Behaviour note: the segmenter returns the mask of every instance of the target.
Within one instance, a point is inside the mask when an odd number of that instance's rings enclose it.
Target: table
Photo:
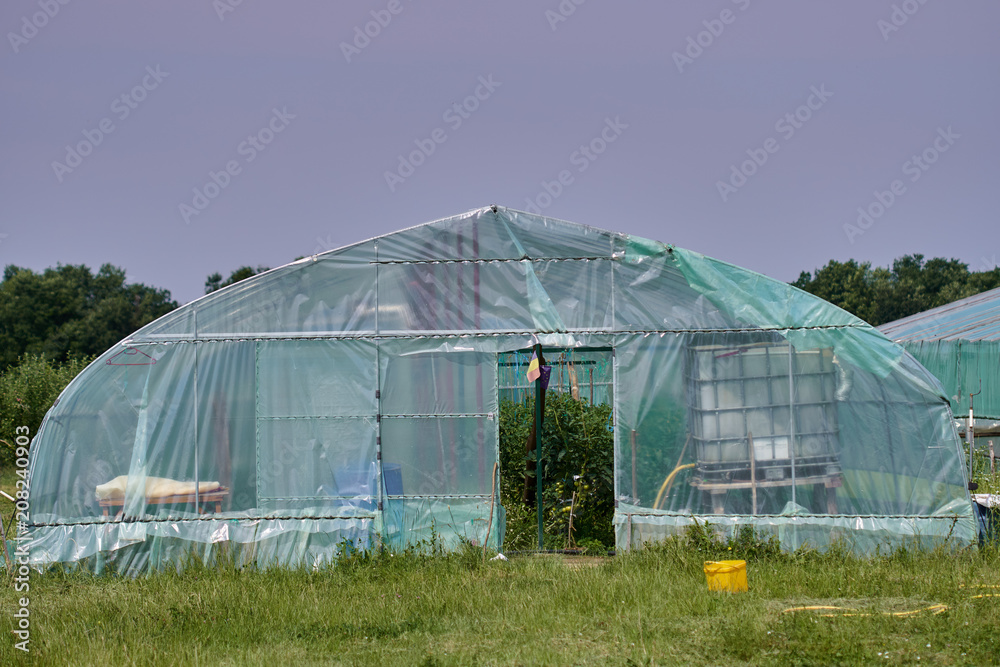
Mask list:
[[[229,488],[221,487],[216,490],[197,494],[197,498],[195,493],[148,498],[145,499],[145,504],[151,505],[193,504],[199,502],[199,513],[204,513],[206,509],[203,505],[214,503],[214,513],[222,513],[222,502],[229,493]],[[111,498],[98,500],[105,517],[109,516],[109,509],[118,507],[123,509],[124,503],[124,498]],[[116,516],[116,519],[122,512],[121,509]]]

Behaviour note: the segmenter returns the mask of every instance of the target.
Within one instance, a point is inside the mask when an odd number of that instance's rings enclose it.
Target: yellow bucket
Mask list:
[[[742,560],[717,561],[706,561],[703,568],[705,573],[709,590],[713,590],[733,592],[746,592],[748,588],[746,572],[746,562]]]

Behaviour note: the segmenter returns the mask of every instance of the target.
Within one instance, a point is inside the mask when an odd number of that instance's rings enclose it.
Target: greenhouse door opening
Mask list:
[[[603,548],[615,545],[612,521],[614,510],[614,356],[611,348],[543,348],[543,391],[542,400],[544,412],[541,430],[542,466],[542,497],[541,507],[542,545],[545,549]],[[536,383],[528,380],[532,349],[500,354],[498,360],[498,384],[500,407],[501,496],[507,511],[506,549],[516,550],[537,548],[538,505],[536,491],[536,442],[534,436]]]

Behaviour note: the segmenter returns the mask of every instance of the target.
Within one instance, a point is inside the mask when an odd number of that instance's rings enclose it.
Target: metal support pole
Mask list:
[[[538,549],[543,550],[543,517],[542,442],[542,398],[543,392],[541,375],[535,381],[535,430],[536,452],[536,502]],[[538,359],[540,369],[542,364],[542,346],[538,343],[535,347],[535,353]]]
[[[973,411],[974,396],[979,395],[982,391],[982,382],[980,379],[980,384],[979,391],[969,394],[970,398],[969,416],[966,434],[967,440],[969,447],[969,468],[968,487],[970,491],[974,491],[978,489],[978,484],[974,482],[972,478],[973,474],[974,435],[974,409]]]
[[[969,448],[969,489],[973,491],[973,464],[974,442],[974,427],[973,402],[973,394],[970,393],[970,405],[968,422],[967,426],[966,437]]]
[[[796,476],[795,449],[795,426],[796,422],[795,417],[794,380],[793,349],[792,343],[788,341],[789,383],[789,395],[790,413],[789,436],[789,452],[791,472],[791,483],[792,503],[796,504]]]
[[[195,360],[193,377],[194,415],[194,454],[195,500],[195,514],[201,514],[200,495],[200,481],[199,460],[200,456],[199,447],[199,406],[198,373],[199,347],[196,343],[195,348]]]
[[[630,434],[631,454],[631,480],[632,502],[638,506],[639,502],[637,491],[637,472],[636,468],[637,462],[637,431],[633,429]]]

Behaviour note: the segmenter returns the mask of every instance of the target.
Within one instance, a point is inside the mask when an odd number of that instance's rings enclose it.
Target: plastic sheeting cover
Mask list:
[[[491,497],[498,454],[499,390],[517,387],[499,368],[537,343],[553,349],[607,349],[614,364],[598,373],[599,394],[614,400],[615,486],[619,547],[636,543],[635,526],[679,526],[697,516],[773,529],[796,545],[807,525],[809,542],[820,548],[850,529],[860,549],[918,533],[931,540],[967,544],[976,539],[958,440],[940,384],[911,357],[862,321],[783,283],[662,243],[491,206],[301,260],[207,295],[155,321],[102,355],[70,383],[44,420],[31,448],[30,528],[32,561],[38,567],[59,563],[135,574],[179,565],[186,557],[210,560],[224,542],[248,562],[314,565],[335,559],[342,549],[437,540],[454,547],[460,539],[501,544],[504,512]],[[148,478],[207,483],[214,491],[188,496],[150,496]],[[122,475],[128,480],[123,498],[98,500],[96,488]]]

